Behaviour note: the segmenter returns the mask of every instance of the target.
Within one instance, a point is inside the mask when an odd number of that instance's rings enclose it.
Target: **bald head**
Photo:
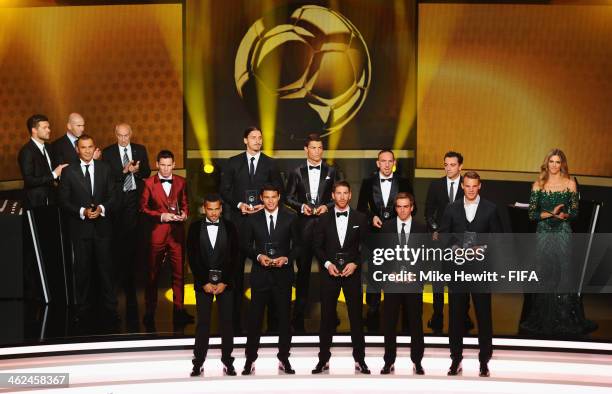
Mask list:
[[[115,132],[118,142],[118,144],[123,147],[124,147],[130,144],[130,139],[132,134],[132,130],[129,124],[123,123],[121,123],[115,126]]]
[[[76,113],[70,113],[68,120],[67,128],[70,133],[76,137],[80,137],[83,133],[85,129],[85,123],[84,118],[80,114]]]

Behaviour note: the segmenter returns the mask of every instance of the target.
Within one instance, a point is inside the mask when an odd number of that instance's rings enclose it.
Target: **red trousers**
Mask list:
[[[156,308],[158,295],[158,278],[160,269],[164,261],[168,261],[172,267],[172,279],[173,303],[175,308],[180,309],[184,308],[184,283],[183,270],[184,258],[182,242],[175,241],[172,237],[168,237],[165,243],[158,243],[152,242],[148,261],[149,269],[146,287],[145,296],[146,314],[154,314]]]

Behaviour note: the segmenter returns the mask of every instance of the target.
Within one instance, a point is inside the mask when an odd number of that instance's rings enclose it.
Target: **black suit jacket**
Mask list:
[[[245,194],[247,190],[256,190],[258,196],[262,186],[266,183],[271,183],[279,187],[284,197],[283,183],[278,169],[274,160],[262,152],[260,155],[253,180],[249,175],[249,169],[246,152],[229,158],[227,163],[223,166],[221,176],[220,193],[224,201],[230,207],[224,211],[227,213],[232,212],[240,214],[240,210],[236,206],[241,202],[246,202]]]
[[[19,152],[18,156],[18,160],[24,183],[25,198],[25,206],[29,209],[56,203],[55,188],[55,183],[51,170],[47,161],[43,154],[33,140],[31,140],[23,146]],[[52,164],[53,162],[50,145],[45,143],[45,148],[50,158]]]
[[[337,232],[335,210],[332,209],[321,216],[317,224],[314,235],[314,248],[315,254],[321,266],[322,271],[327,271],[324,266],[325,262],[329,261],[333,263],[335,261],[336,253],[340,252],[348,254],[347,262],[353,262],[357,264],[359,271],[361,268],[361,263],[365,260],[362,254],[369,228],[366,215],[353,209],[349,209],[349,214],[347,230],[345,237],[344,245],[341,247]]]
[[[306,193],[310,193],[310,186],[309,182],[307,164],[304,163],[290,172],[287,188],[287,205],[301,215],[301,205],[307,203]],[[334,205],[331,196],[333,184],[341,178],[336,167],[330,166],[322,161],[318,192],[319,205],[326,205],[331,210]]]
[[[432,230],[432,224],[435,223],[439,227],[440,227],[443,215],[446,208],[451,202],[449,201],[446,180],[446,176],[435,180],[430,183],[427,195],[425,209],[425,220],[430,230]],[[463,177],[461,175],[455,193],[455,197],[454,201],[462,200],[464,193],[461,185]]]
[[[102,159],[109,164],[113,178],[117,184],[118,192],[122,192],[124,181],[128,174],[123,174],[123,164],[122,155],[120,155],[118,144],[113,144],[103,149]],[[139,171],[133,174],[136,181],[136,187],[139,194],[142,190],[144,185],[143,180],[149,177],[151,173],[146,149],[143,145],[132,143],[130,144],[132,155],[132,160],[135,162],[140,161]]]
[[[234,270],[238,259],[238,253],[240,245],[237,230],[233,223],[220,218],[220,226],[219,231],[224,230],[226,235],[226,240],[222,246],[220,243],[220,235],[218,235],[214,249],[221,248],[218,254],[210,255],[206,250],[202,250],[200,241],[203,234],[209,244],[208,234],[203,225],[206,219],[200,219],[191,223],[188,232],[187,243],[186,247],[189,264],[194,277],[194,288],[196,292],[203,292],[203,285],[210,283],[209,276],[209,271],[211,268],[211,258],[218,258],[218,269],[222,271],[222,275],[221,282],[227,284],[230,289],[233,285]],[[208,245],[212,248],[212,243]]]
[[[487,236],[481,234],[494,233],[501,233],[503,232],[496,205],[480,196],[480,201],[477,208],[475,216],[472,222],[468,222],[465,211],[463,198],[454,202],[447,207],[443,215],[439,231],[441,233],[450,233],[450,238],[445,237],[448,244],[452,245],[457,244],[462,245],[463,235],[466,232],[474,232],[478,234],[475,245],[487,244]]]
[[[250,278],[253,289],[264,290],[276,284],[283,285],[291,285],[294,275],[293,262],[299,253],[298,246],[299,232],[296,214],[280,206],[274,230],[270,237],[268,230],[268,218],[264,209],[248,217],[244,231],[243,249],[245,254],[254,262]],[[277,257],[284,256],[288,257],[288,262],[285,266],[278,268],[270,268],[262,266],[257,260],[257,255],[261,254],[266,255],[265,243],[277,242],[279,250]]]
[[[385,207],[384,205],[380,181],[380,173],[377,171],[369,177],[363,180],[360,190],[358,201],[357,209],[367,215],[370,224],[374,216],[378,216],[382,221],[386,220],[381,216]],[[394,174],[392,179],[390,192],[386,211],[390,214],[389,219],[395,218],[395,197],[400,192],[408,192],[413,194],[413,190],[407,178],[404,178]],[[416,209],[413,209],[413,215],[416,214]]]
[[[110,219],[116,204],[115,185],[109,165],[100,160],[94,160],[94,196],[90,195],[86,180],[81,169],[80,163],[74,163],[63,169],[59,190],[59,201],[61,207],[69,219],[70,229],[73,238],[88,238],[97,237],[106,238],[112,236],[112,227]],[[101,216],[94,220],[80,220],[80,209],[88,207],[92,204],[105,206],[105,216]]]
[[[55,161],[52,165],[55,167],[61,164],[70,164],[79,162],[78,155],[74,146],[66,134],[56,140],[51,144],[53,152],[53,157]]]

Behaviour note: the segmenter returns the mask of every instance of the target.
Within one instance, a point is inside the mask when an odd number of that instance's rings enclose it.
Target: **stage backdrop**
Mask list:
[[[418,121],[417,166],[421,168],[439,168],[445,151],[452,149],[464,153],[467,168],[509,171],[537,171],[549,148],[559,147],[567,153],[570,172],[583,175],[612,176],[612,52],[612,6],[534,5],[499,5],[419,4],[418,57]]]
[[[86,118],[86,133],[92,134],[101,148],[115,141],[114,124],[121,122],[131,123],[134,133],[133,140],[147,145],[150,159],[162,148],[170,149],[175,153],[178,167],[183,167],[183,120],[182,87],[183,82],[182,49],[182,9],[180,4],[149,5],[0,8],[0,164],[4,170],[0,174],[0,180],[12,180],[21,178],[17,162],[17,152],[29,139],[25,121],[34,113],[45,113],[51,120],[52,140],[65,133],[68,113],[79,112]]]

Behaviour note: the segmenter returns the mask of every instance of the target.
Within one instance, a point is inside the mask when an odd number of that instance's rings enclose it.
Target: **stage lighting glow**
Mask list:
[[[247,288],[244,293],[244,296],[249,300],[251,300],[251,295],[252,293],[251,288]],[[292,302],[296,300],[296,291],[295,287],[292,287],[291,302],[292,300]]]
[[[211,164],[205,164],[203,168],[203,169],[206,174],[210,174],[214,172],[215,167]]]

